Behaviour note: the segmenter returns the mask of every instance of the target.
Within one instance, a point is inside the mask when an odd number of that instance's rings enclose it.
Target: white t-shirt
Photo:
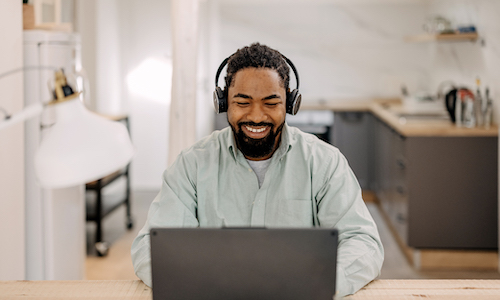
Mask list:
[[[266,160],[257,161],[247,160],[250,166],[253,170],[257,176],[258,180],[259,188],[261,187],[265,177],[265,174],[271,162],[271,158],[270,158]]]

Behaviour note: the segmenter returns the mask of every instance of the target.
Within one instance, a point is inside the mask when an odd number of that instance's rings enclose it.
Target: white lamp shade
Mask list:
[[[123,124],[105,119],[87,110],[79,100],[75,99],[56,104],[55,108],[57,116],[57,121],[44,135],[39,148],[35,156],[35,172],[41,186],[47,188],[61,188],[79,185],[96,180],[112,173],[126,166],[133,157],[134,151],[127,129]]]

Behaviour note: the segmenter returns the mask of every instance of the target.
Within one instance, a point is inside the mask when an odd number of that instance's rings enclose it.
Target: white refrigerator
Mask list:
[[[55,119],[54,112],[48,105],[41,116],[27,121],[25,128],[25,190],[26,224],[26,280],[74,280],[85,279],[85,258],[86,254],[85,231],[85,190],[84,185],[61,189],[43,189],[38,185],[34,171],[34,159],[35,153],[45,132],[49,130]],[[53,80],[54,72],[51,68],[64,68],[66,74],[74,74],[81,70],[80,41],[78,34],[37,30],[25,30],[24,35],[24,89],[25,106],[38,102],[47,103],[52,97],[47,84]]]

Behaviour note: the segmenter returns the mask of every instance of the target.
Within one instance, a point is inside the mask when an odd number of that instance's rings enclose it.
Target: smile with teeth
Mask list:
[[[266,130],[267,128],[268,127],[257,128],[259,129],[250,127],[249,126],[245,126],[246,129],[251,132],[256,133],[260,133]]]

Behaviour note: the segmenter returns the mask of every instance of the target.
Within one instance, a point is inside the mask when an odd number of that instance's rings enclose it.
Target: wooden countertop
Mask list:
[[[0,298],[12,300],[21,299],[37,299],[41,300],[58,299],[90,299],[113,300],[148,300],[152,299],[151,289],[138,280],[103,281],[99,280],[84,281],[0,281]],[[500,299],[500,280],[375,280],[355,294],[344,298],[348,300],[362,300],[421,299],[426,298],[438,300],[487,299]]]
[[[373,99],[357,99],[355,100],[339,100],[331,101],[327,100],[309,101],[307,102],[303,101],[301,105],[300,110],[321,110],[344,111],[369,111],[372,103],[378,101]]]
[[[306,102],[302,104],[301,110],[330,110],[338,112],[351,111],[370,112],[403,136],[410,137],[498,137],[498,126],[495,124],[488,129],[482,128],[473,128],[457,127],[448,119],[422,120],[402,119],[395,113],[404,112],[400,99],[360,99],[358,100],[324,101]]]

